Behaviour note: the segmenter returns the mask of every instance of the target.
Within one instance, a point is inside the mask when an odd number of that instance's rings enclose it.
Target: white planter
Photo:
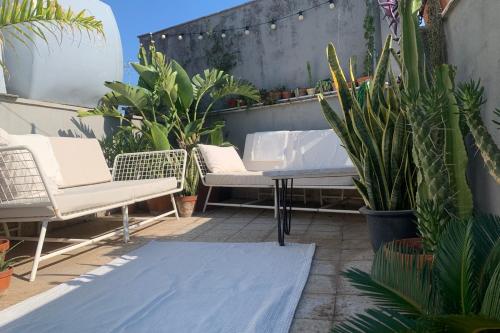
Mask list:
[[[8,93],[31,99],[81,106],[93,107],[107,90],[103,85],[104,81],[123,80],[123,59],[120,35],[114,15],[110,7],[106,4],[97,0],[58,0],[65,7],[70,7],[75,11],[86,9],[89,14],[94,16],[103,22],[106,37],[99,36],[94,33],[89,36],[86,32],[75,32],[65,31],[62,40],[58,40],[48,32],[49,45],[31,33],[36,42],[28,48],[13,38],[8,39],[15,47],[6,42],[4,56],[8,72],[5,78]]]

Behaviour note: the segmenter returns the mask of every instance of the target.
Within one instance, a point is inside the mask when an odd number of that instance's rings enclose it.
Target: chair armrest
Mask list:
[[[176,150],[172,150],[145,152],[121,154],[116,156],[113,167],[112,176],[113,181],[123,181],[149,179],[157,179],[175,177],[177,181],[178,188],[182,190],[184,185],[185,172],[186,168],[187,154],[186,150],[180,149]]]
[[[27,146],[9,146],[0,148],[0,206],[5,206],[14,207],[18,205],[43,204],[50,204],[57,211],[52,191],[46,176],[40,167],[40,163],[37,158]]]
[[[205,182],[205,177],[209,170],[201,153],[198,148],[193,148],[192,153],[194,157],[196,164],[197,169],[201,179],[204,185],[206,185]]]

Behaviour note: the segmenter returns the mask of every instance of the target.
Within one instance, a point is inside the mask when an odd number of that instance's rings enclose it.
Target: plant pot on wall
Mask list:
[[[417,231],[416,218],[413,210],[392,211],[378,211],[372,210],[366,207],[363,207],[358,211],[365,216],[368,225],[371,244],[373,249],[375,252],[385,243],[397,240],[417,237]]]
[[[306,91],[307,91],[307,95],[311,95],[309,96],[315,95],[316,91],[316,89],[314,88],[307,88]]]
[[[178,212],[180,217],[191,217],[193,214],[195,206],[196,206],[197,196],[181,196],[175,198]]]
[[[10,247],[10,241],[6,239],[0,239],[0,254],[3,253],[5,253]]]
[[[281,99],[289,99],[293,96],[292,95],[291,91],[285,90],[281,92]]]
[[[10,267],[6,270],[0,273],[0,294],[1,294],[6,291],[9,287],[10,286],[11,278],[13,273],[13,269],[14,268]]]

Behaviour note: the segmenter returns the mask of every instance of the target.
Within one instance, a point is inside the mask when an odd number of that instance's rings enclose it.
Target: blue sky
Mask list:
[[[176,0],[103,0],[111,6],[116,17],[121,34],[123,48],[124,60],[125,65],[132,61],[136,61],[139,42],[137,36],[144,33],[152,32],[203,16],[247,2],[249,0],[184,0],[180,1]],[[136,76],[130,67],[126,66],[124,72],[124,80],[127,82],[136,83]]]

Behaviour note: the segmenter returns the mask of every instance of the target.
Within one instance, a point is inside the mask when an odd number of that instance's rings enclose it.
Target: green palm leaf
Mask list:
[[[86,11],[75,12],[70,8],[63,8],[57,0],[41,0],[37,1],[29,0],[5,0],[0,7],[0,28],[2,32],[12,36],[20,41],[24,44],[33,43],[34,39],[28,33],[32,33],[45,41],[48,40],[47,34],[51,34],[58,37],[53,31],[54,27],[59,32],[74,30],[92,32],[104,35],[103,23],[93,16],[87,15]],[[0,35],[0,39],[4,39],[4,35]],[[5,29],[10,27],[14,30]]]
[[[348,319],[344,322],[335,326],[332,332],[335,333],[369,333],[414,332],[418,324],[413,320],[399,313],[393,311],[382,309],[369,309],[363,314],[359,314]]]

